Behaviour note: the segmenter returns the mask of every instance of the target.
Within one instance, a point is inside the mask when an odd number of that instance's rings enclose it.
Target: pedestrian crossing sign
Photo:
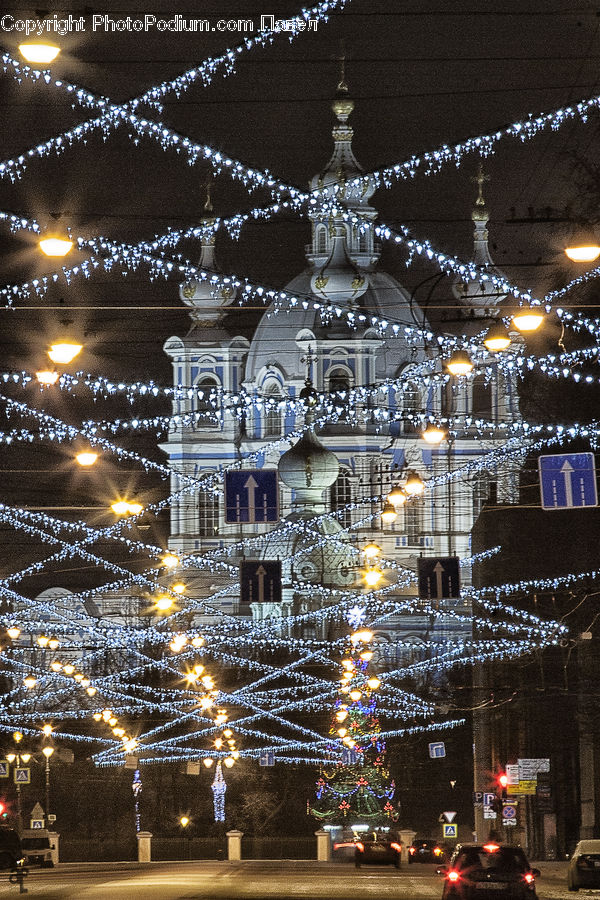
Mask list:
[[[447,823],[443,825],[443,837],[446,839],[457,839],[457,824],[453,823]]]

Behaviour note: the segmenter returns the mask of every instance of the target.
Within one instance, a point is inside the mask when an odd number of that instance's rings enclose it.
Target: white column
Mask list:
[[[237,830],[233,830],[226,833],[228,841],[228,860],[233,861],[240,861],[242,857],[241,847],[243,832]]]
[[[329,832],[322,829],[315,832],[315,835],[317,839],[317,860],[320,861],[327,862],[331,860],[331,842]]]
[[[142,831],[137,833],[138,849],[138,862],[151,862],[151,847],[152,833]]]

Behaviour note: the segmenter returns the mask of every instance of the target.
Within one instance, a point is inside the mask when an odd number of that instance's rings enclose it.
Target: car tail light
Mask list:
[[[401,845],[395,842],[392,842],[390,846],[391,846],[391,848],[398,851],[399,853],[401,850]]]
[[[498,845],[494,843],[489,843],[484,845],[483,849],[489,853],[493,853],[499,850],[500,849],[499,845]]]
[[[409,852],[410,855],[414,855],[416,852],[416,848],[412,847],[410,847],[408,852]]]
[[[356,847],[360,852],[364,852],[364,846],[362,842],[356,842]]]
[[[527,884],[532,884],[535,880],[535,876],[531,873],[529,872],[524,875],[524,880],[525,880]]]
[[[442,853],[443,852],[441,848],[437,847],[435,847],[433,851],[434,855],[436,856],[440,856]]]
[[[459,881],[460,880],[460,876],[458,872],[454,870],[450,870],[447,874],[447,878],[450,882],[455,883]]]

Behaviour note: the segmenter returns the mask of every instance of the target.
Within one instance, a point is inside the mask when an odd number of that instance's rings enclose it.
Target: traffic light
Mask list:
[[[8,817],[7,806],[5,802],[6,801],[0,800],[0,818],[5,819]]]
[[[497,777],[497,784],[500,791],[500,795],[502,799],[506,799],[507,795],[508,777],[505,772],[501,772]]]

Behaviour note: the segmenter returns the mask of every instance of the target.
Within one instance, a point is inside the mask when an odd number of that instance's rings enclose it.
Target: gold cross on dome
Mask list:
[[[490,176],[483,173],[483,163],[480,161],[477,175],[471,177],[471,181],[478,185],[478,196],[476,202],[477,205],[484,206],[485,202],[483,196],[483,184],[490,181]]]

